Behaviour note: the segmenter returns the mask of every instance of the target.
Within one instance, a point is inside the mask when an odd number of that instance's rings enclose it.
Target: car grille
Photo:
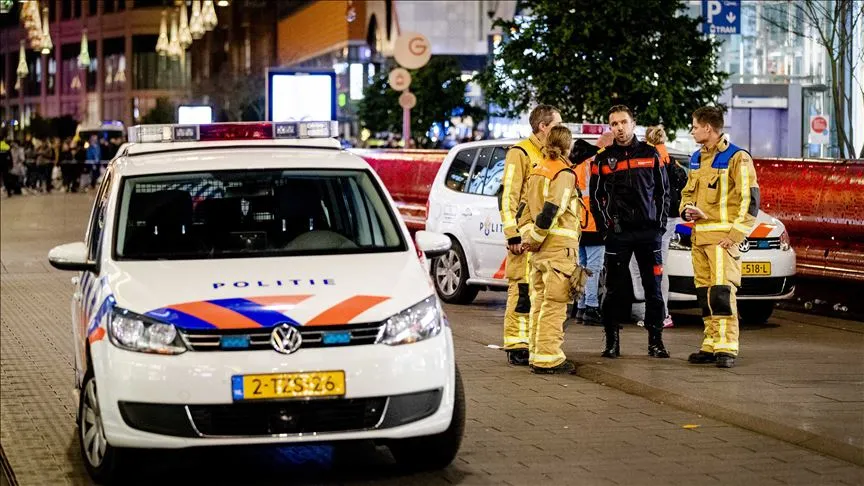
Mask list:
[[[781,295],[786,293],[792,289],[792,282],[790,278],[786,277],[751,277],[753,278],[743,277],[742,284],[738,291],[738,295],[747,296],[760,296]]]
[[[270,343],[272,328],[252,329],[226,329],[181,331],[181,335],[188,348],[195,351],[240,351],[274,349]],[[374,344],[377,340],[382,324],[378,323],[366,324],[331,326],[298,326],[302,339],[302,343],[300,349]]]
[[[749,247],[749,251],[757,250],[780,249],[780,238],[748,238]]]
[[[248,436],[282,434],[317,433],[373,429],[381,420],[387,400],[384,396],[372,398],[312,400],[303,400],[261,403],[238,403],[227,405],[188,405],[189,414],[196,430],[204,436]]]

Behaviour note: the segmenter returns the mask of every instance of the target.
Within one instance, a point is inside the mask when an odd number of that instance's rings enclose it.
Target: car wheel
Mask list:
[[[465,427],[465,403],[464,390],[460,372],[457,366],[455,374],[455,386],[453,415],[449,427],[442,433],[433,435],[390,441],[388,446],[399,466],[409,471],[425,471],[445,468],[454,460],[461,445]]]
[[[439,296],[444,302],[454,304],[470,304],[476,297],[479,292],[478,288],[467,285],[468,273],[468,265],[464,252],[458,242],[451,236],[452,244],[451,249],[444,255],[433,259],[432,266],[432,275],[436,290]]]
[[[98,401],[96,381],[93,375],[89,371],[83,385],[79,400],[78,429],[79,449],[86,469],[89,474],[98,484],[111,484],[118,479],[119,468],[122,451],[111,446],[107,441],[105,437],[100,407]]]
[[[772,301],[738,301],[737,304],[739,316],[742,323],[747,324],[763,324],[769,319],[773,312],[775,303]]]

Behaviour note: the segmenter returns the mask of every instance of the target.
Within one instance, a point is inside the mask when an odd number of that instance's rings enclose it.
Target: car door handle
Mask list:
[[[463,216],[472,216],[473,214],[472,210],[469,208],[465,208],[462,213]]]

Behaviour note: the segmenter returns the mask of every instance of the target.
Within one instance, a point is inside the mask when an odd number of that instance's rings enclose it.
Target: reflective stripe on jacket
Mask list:
[[[691,158],[687,184],[682,192],[680,207],[682,214],[685,207],[691,205],[701,209],[708,218],[695,222],[693,243],[697,245],[716,244],[726,236],[737,244],[743,242],[754,226],[760,203],[760,194],[752,158],[746,151],[732,144],[723,136],[718,144],[710,149],[703,146],[699,151],[695,152]]]
[[[567,248],[578,248],[580,233],[579,215],[581,203],[577,186],[576,175],[568,164],[560,160],[545,160],[532,169],[528,182],[527,201],[527,210],[531,222],[522,227],[522,239],[536,244],[540,243],[542,251]]]
[[[506,154],[501,197],[499,205],[504,234],[509,243],[517,244],[521,241],[519,230],[519,208],[527,189],[529,174],[532,168],[542,160],[541,150],[543,146],[533,133],[529,138],[521,141],[511,147]]]

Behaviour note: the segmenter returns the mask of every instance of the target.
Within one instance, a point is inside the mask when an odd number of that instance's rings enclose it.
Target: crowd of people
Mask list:
[[[7,197],[29,194],[47,194],[55,190],[66,192],[77,192],[95,187],[103,166],[115,156],[121,144],[121,139],[101,139],[93,134],[88,141],[66,138],[52,137],[41,140],[28,135],[22,140],[0,141],[0,159],[3,191]]]
[[[675,216],[693,224],[692,250],[696,292],[705,327],[701,347],[687,359],[694,364],[712,363],[721,368],[733,368],[738,352],[738,321],[735,295],[741,280],[741,261],[738,246],[751,231],[759,208],[759,191],[752,159],[746,151],[730,143],[723,131],[723,113],[718,107],[704,107],[694,111],[691,133],[702,148],[691,156],[687,172],[677,165],[665,149],[666,137],[662,127],[649,127],[644,141],[635,137],[636,117],[626,105],[611,106],[607,118],[611,129],[594,144],[574,139],[569,129],[561,124],[560,111],[549,105],[534,108],[529,118],[533,134],[507,151],[500,207],[508,251],[505,267],[508,289],[503,341],[510,365],[529,366],[534,373],[567,373],[576,369],[562,349],[568,306],[572,301],[575,321],[603,327],[605,340],[601,357],[616,358],[621,355],[619,334],[622,312],[630,310],[630,290],[638,280],[646,297],[643,324],[648,333],[648,356],[656,358],[670,358],[662,338],[664,328],[672,327],[664,268]],[[598,299],[599,275],[606,268],[605,299]]]

